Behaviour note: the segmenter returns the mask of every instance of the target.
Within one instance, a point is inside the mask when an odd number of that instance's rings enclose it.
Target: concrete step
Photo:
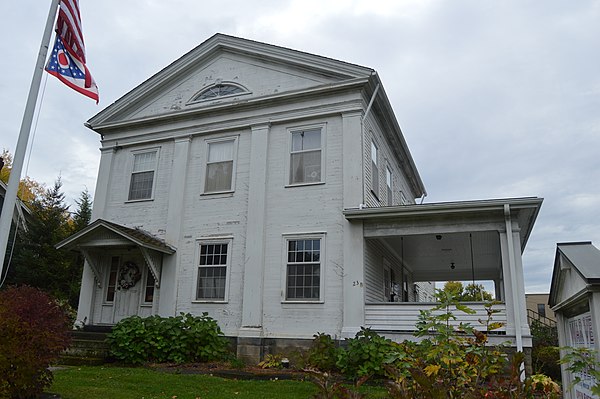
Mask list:
[[[78,365],[95,365],[104,363],[109,358],[109,346],[106,340],[107,333],[101,332],[77,331],[73,331],[71,345],[62,353],[60,360],[61,364]]]

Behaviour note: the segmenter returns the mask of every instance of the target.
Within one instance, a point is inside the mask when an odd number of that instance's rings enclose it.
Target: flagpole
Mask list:
[[[20,131],[13,159],[12,167],[0,218],[0,277],[2,276],[4,263],[10,230],[16,202],[19,183],[22,171],[32,123],[38,97],[40,85],[56,15],[60,0],[52,0],[34,72],[23,117]]]

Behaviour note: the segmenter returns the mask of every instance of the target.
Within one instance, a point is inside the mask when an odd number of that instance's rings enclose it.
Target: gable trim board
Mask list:
[[[550,290],[549,305],[555,311],[566,309],[584,300],[589,293],[600,291],[600,251],[593,245],[591,241],[584,242],[573,242],[557,243],[556,252]],[[560,293],[563,288],[564,281],[561,277],[566,270],[572,270],[583,282],[585,286],[575,293],[570,293],[570,297],[561,299]]]

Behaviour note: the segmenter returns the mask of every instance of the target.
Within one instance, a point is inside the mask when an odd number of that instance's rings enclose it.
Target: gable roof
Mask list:
[[[600,250],[593,245],[589,240],[588,242],[575,242],[557,243],[557,245],[551,284],[549,302],[550,306],[556,305],[558,301],[559,290],[561,282],[561,260],[565,259],[569,264],[583,280],[589,286],[595,285],[600,287]]]
[[[93,117],[87,122],[86,126],[94,130],[100,128],[114,117],[135,106],[147,96],[159,90],[175,80],[179,79],[195,68],[213,57],[220,52],[226,51],[232,53],[250,56],[278,64],[292,65],[300,69],[331,77],[341,81],[345,81],[357,79],[367,79],[376,72],[373,69],[325,57],[274,45],[217,33],[140,84]]]
[[[76,250],[80,245],[84,246],[93,237],[94,233],[102,230],[106,230],[132,243],[145,248],[168,254],[172,254],[176,251],[175,248],[167,244],[162,240],[151,234],[141,229],[128,227],[102,219],[98,219],[83,229],[55,245],[57,249],[65,248],[71,250]]]

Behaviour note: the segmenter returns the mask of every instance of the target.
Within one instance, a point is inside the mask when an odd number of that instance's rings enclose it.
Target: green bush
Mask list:
[[[127,318],[119,322],[108,336],[111,354],[117,359],[129,364],[140,364],[148,362],[162,363],[167,362],[181,363],[188,362],[202,362],[228,359],[228,341],[223,335],[216,321],[204,313],[200,317],[182,313],[178,316],[165,318],[158,316],[143,318],[136,316]]]
[[[337,370],[336,364],[340,351],[335,342],[330,335],[322,333],[316,333],[314,336],[311,346],[307,352],[306,357],[306,366],[309,367],[328,372]]]
[[[336,365],[345,375],[351,378],[356,379],[366,376],[385,376],[385,362],[388,357],[397,350],[398,344],[377,334],[377,333],[369,329],[361,328],[354,338],[346,341],[347,345],[346,349],[340,352]]]
[[[49,365],[57,359],[60,354],[68,345],[70,339],[68,319],[55,300],[40,290],[26,286],[12,287],[0,292],[0,398],[28,398],[36,396],[52,383],[53,375],[48,369]]]

